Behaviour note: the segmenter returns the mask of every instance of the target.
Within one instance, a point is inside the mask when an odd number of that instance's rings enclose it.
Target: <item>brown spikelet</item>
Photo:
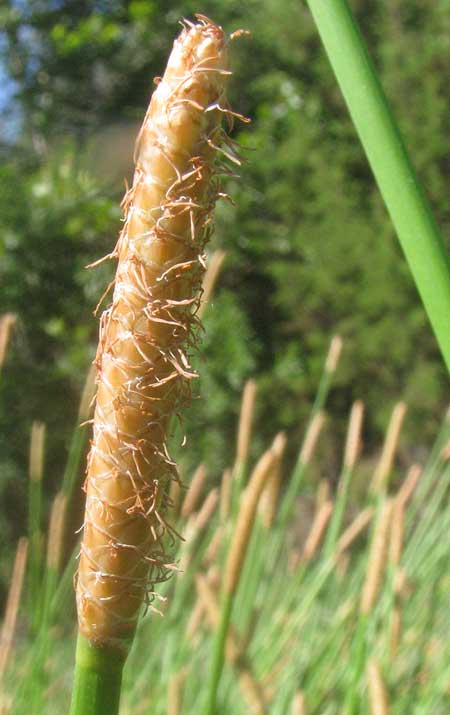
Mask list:
[[[367,677],[369,694],[369,698],[371,711],[371,715],[389,715],[389,707],[387,694],[380,668],[378,663],[375,658],[369,660],[367,667]]]
[[[442,461],[445,462],[449,460],[450,458],[450,439],[441,451],[441,455],[440,456]]]
[[[225,569],[224,582],[224,593],[229,594],[234,593],[238,583],[242,565],[244,560],[255,517],[259,499],[276,458],[273,451],[269,449],[262,456],[258,462],[250,478],[249,483],[242,495],[240,507]]]
[[[374,473],[370,489],[374,492],[378,492],[384,487],[392,469],[401,429],[406,414],[407,408],[405,402],[400,402],[395,405],[387,431],[380,459]]]
[[[374,510],[372,507],[368,507],[360,512],[342,534],[338,541],[336,550],[338,555],[342,554],[356,539],[362,532],[370,522],[373,516]]]
[[[44,423],[38,422],[33,422],[31,432],[29,459],[29,476],[32,481],[38,482],[42,479],[44,460],[45,438],[46,428]]]
[[[348,553],[344,553],[339,555],[336,562],[336,572],[340,581],[343,581],[347,573],[350,563],[350,556]]]
[[[315,497],[315,511],[319,510],[322,505],[330,499],[330,485],[327,479],[320,479],[317,486]]]
[[[24,577],[27,557],[28,540],[22,536],[18,543],[14,564],[10,587],[7,600],[5,615],[0,635],[0,684],[8,664],[10,654],[13,642],[18,612]]]
[[[219,501],[219,489],[215,488],[208,493],[195,518],[194,524],[196,532],[203,531],[213,516]]]
[[[364,410],[364,405],[362,401],[358,400],[353,403],[350,415],[345,448],[343,464],[344,468],[349,470],[353,470],[361,448],[361,435]]]
[[[17,317],[14,313],[4,313],[0,318],[0,369],[2,368],[6,358],[7,350],[10,337],[12,329],[16,321]]]
[[[299,460],[304,465],[309,464],[315,449],[319,437],[325,422],[325,414],[321,411],[315,414],[308,427],[301,450]]]
[[[181,517],[186,520],[197,507],[204,487],[206,482],[206,468],[204,464],[200,464],[193,476],[181,508]]]
[[[304,546],[302,557],[303,561],[310,561],[313,557],[318,549],[325,530],[333,510],[333,501],[326,501],[318,510],[315,515],[312,525]]]
[[[64,530],[66,511],[66,498],[64,494],[60,492],[56,496],[53,502],[50,517],[50,521],[48,534],[47,555],[47,567],[58,572],[61,562],[63,550]]]
[[[180,557],[180,570],[186,571],[191,561],[195,547],[196,541],[199,536],[206,526],[215,512],[219,499],[219,491],[216,487],[206,497],[198,513],[191,515],[186,527],[184,534],[184,542]]]
[[[304,695],[302,691],[297,691],[294,698],[292,705],[292,715],[307,715],[305,700]]]
[[[285,433],[279,433],[275,438],[272,447],[275,457],[274,464],[260,499],[259,506],[259,511],[264,528],[269,529],[273,523],[278,503],[278,499],[281,486],[282,470],[282,459],[287,441]]]
[[[136,165],[133,184],[123,200],[125,223],[113,256],[119,258],[112,304],[102,315],[96,364],[99,371],[93,439],[88,463],[84,533],[78,573],[77,606],[80,632],[95,644],[123,648],[132,636],[142,603],[151,597],[153,584],[168,577],[168,559],[162,541],[165,534],[172,533],[166,520],[170,482],[178,477],[167,447],[170,420],[190,399],[190,380],[196,376],[188,359],[196,345],[196,317],[204,268],[203,250],[212,228],[212,213],[218,193],[217,175],[224,157],[240,163],[222,128],[222,119],[234,119],[225,99],[225,81],[228,74],[227,41],[221,28],[202,16],[197,23],[189,23],[176,41],[165,72],[154,93],[136,144]]]
[[[93,404],[95,397],[95,390],[96,372],[95,365],[91,365],[88,372],[83,389],[79,407],[79,420],[82,424],[89,419],[91,415],[91,411],[93,408]]]
[[[257,387],[254,380],[248,380],[245,385],[242,398],[241,408],[238,431],[235,471],[239,464],[245,463],[248,457],[252,426],[255,403]]]
[[[212,296],[216,282],[220,273],[224,261],[226,256],[226,251],[218,250],[214,252],[209,261],[208,266],[203,279],[202,288],[202,299],[197,314],[198,318],[201,319]]]
[[[332,339],[330,345],[325,365],[325,370],[329,373],[333,373],[336,371],[342,350],[343,344],[342,338],[338,335],[334,335]]]
[[[401,636],[402,624],[401,610],[399,606],[394,606],[392,613],[391,620],[390,628],[389,649],[389,653],[391,661],[394,661],[397,655]]]
[[[397,498],[406,506],[412,496],[420,478],[422,474],[422,470],[420,466],[414,463],[409,469],[405,480],[398,492]]]
[[[366,575],[361,597],[360,609],[362,614],[368,614],[372,609],[375,604],[381,584],[385,567],[385,560],[392,515],[392,500],[387,500],[385,504],[376,527],[371,546]]]
[[[403,548],[405,512],[404,504],[397,495],[393,502],[392,519],[389,547],[389,559],[391,564],[396,567],[399,565]]]
[[[220,495],[220,518],[222,524],[227,521],[229,515],[231,503],[232,481],[232,469],[225,469],[223,473],[221,484]]]

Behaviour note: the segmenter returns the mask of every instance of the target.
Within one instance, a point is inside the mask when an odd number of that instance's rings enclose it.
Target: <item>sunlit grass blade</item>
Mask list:
[[[402,138],[355,20],[346,0],[307,0],[318,30],[379,187],[392,220],[448,369],[450,370],[450,333],[449,326],[450,304],[450,266],[442,237],[414,170]]]

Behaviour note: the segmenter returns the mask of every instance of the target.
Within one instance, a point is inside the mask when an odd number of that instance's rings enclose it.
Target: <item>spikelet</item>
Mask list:
[[[323,535],[333,510],[333,502],[329,499],[317,510],[309,533],[304,546],[302,557],[303,561],[310,561],[318,550]]]
[[[360,605],[360,610],[362,614],[367,615],[375,605],[382,582],[386,563],[386,554],[391,525],[393,504],[392,500],[387,500],[384,505],[378,522],[376,526],[370,550],[368,564],[365,581],[363,586]]]
[[[273,523],[277,509],[279,493],[281,488],[282,474],[282,460],[287,441],[286,435],[281,431],[275,438],[272,447],[275,457],[273,469],[268,479],[260,499],[258,510],[261,516],[262,523],[265,529],[269,529]]]
[[[325,423],[325,415],[321,410],[315,414],[308,427],[301,450],[299,458],[300,463],[304,465],[308,465],[314,453],[320,434]]]
[[[6,358],[8,345],[12,329],[16,321],[17,316],[11,313],[4,313],[0,318],[0,370],[4,363]]]
[[[368,507],[361,511],[342,534],[338,541],[336,551],[337,555],[340,555],[349,548],[349,547],[366,527],[370,522],[374,514],[374,510],[372,507]]]
[[[78,573],[77,606],[80,632],[92,643],[124,650],[133,634],[142,602],[150,602],[153,584],[166,579],[171,569],[162,541],[165,534],[173,534],[165,519],[171,481],[178,478],[166,445],[171,417],[190,400],[190,379],[196,376],[187,357],[195,347],[197,316],[204,265],[203,249],[212,229],[212,213],[219,191],[217,173],[224,170],[217,161],[225,156],[239,163],[222,127],[222,119],[237,116],[226,106],[225,89],[227,70],[227,41],[221,28],[200,15],[196,24],[188,22],[176,41],[165,72],[154,93],[136,144],[136,166],[133,183],[124,200],[125,223],[113,256],[119,258],[112,304],[101,316],[99,346],[96,359],[98,384],[93,440],[88,462],[84,532]]]
[[[0,634],[0,686],[6,669],[13,644],[18,612],[24,579],[28,547],[28,540],[22,537],[19,541],[16,553],[10,589],[8,595],[5,614]]]
[[[229,515],[231,503],[232,479],[233,474],[231,469],[225,469],[222,476],[220,494],[220,519],[221,523],[225,523],[227,520]]]
[[[377,494],[385,487],[393,467],[394,460],[402,426],[406,414],[407,408],[405,402],[400,402],[395,405],[388,428],[380,459],[374,473],[371,485],[371,490]]]
[[[343,345],[343,340],[339,335],[335,335],[332,339],[330,345],[328,354],[326,359],[325,368],[326,372],[330,373],[334,373],[337,368],[341,354]]]
[[[380,667],[376,659],[371,657],[367,665],[367,675],[371,715],[389,715],[389,706],[387,693]]]
[[[226,257],[226,252],[221,250],[216,250],[209,259],[208,267],[205,273],[202,285],[202,299],[197,314],[199,318],[203,318],[206,309],[210,301],[224,261]]]
[[[233,471],[236,473],[241,465],[245,463],[248,458],[249,448],[250,444],[256,397],[257,389],[256,383],[251,379],[246,382],[243,392],[238,431],[236,457]]]
[[[306,709],[305,700],[303,692],[299,690],[296,693],[292,705],[292,715],[306,715]]]
[[[204,464],[200,464],[193,476],[181,508],[181,515],[183,519],[187,519],[197,508],[206,480],[206,469]]]

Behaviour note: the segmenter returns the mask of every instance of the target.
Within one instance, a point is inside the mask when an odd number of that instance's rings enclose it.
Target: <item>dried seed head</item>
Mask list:
[[[367,676],[369,692],[369,696],[371,711],[371,715],[389,715],[389,707],[386,689],[384,683],[379,664],[375,658],[371,658],[368,663],[367,668]]]
[[[393,509],[391,529],[389,545],[389,559],[392,565],[398,566],[400,562],[403,548],[404,534],[405,511],[404,504],[397,496],[393,503]]]
[[[392,413],[381,455],[379,462],[374,473],[371,488],[372,492],[378,492],[383,489],[392,471],[395,454],[397,447],[401,429],[406,414],[407,406],[403,401],[396,404]]]
[[[90,418],[95,396],[95,379],[96,373],[94,365],[91,365],[86,378],[79,407],[79,421],[84,422]]]
[[[270,448],[262,456],[258,462],[243,493],[233,538],[230,547],[225,570],[224,581],[224,593],[233,594],[236,590],[253,525],[259,499],[276,458],[273,452]]]
[[[119,258],[112,304],[102,315],[97,356],[98,383],[93,441],[88,462],[85,523],[78,575],[77,603],[80,632],[93,643],[124,649],[132,637],[142,602],[151,596],[153,583],[166,579],[171,568],[161,539],[170,531],[165,517],[171,481],[178,478],[166,444],[170,420],[190,398],[190,379],[196,376],[188,360],[196,341],[195,331],[204,265],[203,250],[212,228],[212,213],[218,193],[218,162],[223,156],[239,161],[222,128],[222,118],[234,118],[225,98],[225,81],[228,74],[227,41],[221,28],[201,16],[196,23],[189,23],[176,41],[165,72],[154,93],[137,141],[134,183],[124,198],[125,223],[113,256]]]
[[[325,366],[325,370],[329,373],[333,373],[336,371],[342,350],[343,343],[342,339],[339,335],[335,335],[332,339],[330,345],[329,351],[327,357]]]
[[[257,388],[256,383],[252,380],[248,380],[245,385],[243,393],[238,432],[235,470],[238,465],[243,463],[247,460],[248,456],[253,418]]]
[[[326,501],[318,510],[315,515],[312,525],[304,546],[302,559],[307,562],[312,559],[320,544],[323,535],[333,510],[333,501]]]
[[[215,285],[219,275],[226,256],[226,251],[218,250],[213,253],[209,261],[208,267],[205,273],[202,286],[202,299],[197,314],[198,318],[202,318],[213,293]]]
[[[373,507],[368,507],[359,513],[343,533],[339,539],[336,551],[338,555],[342,554],[356,539],[371,521],[374,511]]]
[[[406,506],[414,492],[415,489],[422,474],[422,468],[418,465],[414,464],[416,465],[412,465],[408,471],[406,478],[404,482],[401,486],[398,492],[397,498]]]
[[[194,473],[186,495],[182,505],[181,514],[182,518],[186,519],[194,512],[197,507],[204,487],[206,482],[206,468],[204,464],[200,464]]]
[[[8,664],[10,654],[14,639],[14,635],[24,579],[28,547],[28,540],[22,536],[18,543],[14,564],[12,577],[6,605],[5,615],[0,635],[0,681],[2,679]]]
[[[402,624],[401,611],[399,606],[395,606],[392,612],[390,628],[389,649],[390,658],[392,662],[396,658],[398,651],[401,635]]]
[[[315,449],[321,431],[325,422],[325,414],[321,411],[315,414],[308,427],[301,450],[299,459],[302,464],[305,465],[309,464]]]
[[[215,511],[219,501],[219,489],[215,488],[209,492],[195,518],[194,526],[196,533],[200,533],[207,525],[210,521]]]
[[[10,337],[11,331],[17,319],[16,315],[12,313],[6,313],[0,317],[0,370],[3,365],[5,361],[7,352],[8,344]]]
[[[41,481],[43,473],[45,439],[46,427],[44,423],[38,422],[37,421],[32,424],[30,445],[29,462],[29,475],[31,480],[37,482]]]
[[[393,505],[392,500],[388,500],[385,504],[374,533],[370,551],[367,572],[361,598],[360,609],[363,614],[368,614],[372,609],[375,604],[381,584],[385,567],[385,559],[391,523]]]
[[[58,571],[61,561],[64,544],[64,530],[66,511],[66,496],[60,491],[56,496],[53,502],[50,517],[50,521],[48,534],[47,555],[47,564],[48,568]]]
[[[330,485],[327,479],[320,479],[317,486],[315,497],[315,511],[319,510],[324,503],[330,499]]]
[[[275,438],[272,447],[275,457],[274,464],[260,499],[259,506],[259,511],[264,528],[269,529],[273,523],[278,503],[278,498],[281,486],[282,468],[282,459],[287,441],[286,435],[281,432]]]
[[[361,400],[356,400],[351,409],[344,456],[344,468],[351,470],[354,468],[361,448],[361,435],[364,410],[364,405]]]
[[[221,484],[220,495],[220,517],[221,523],[225,523],[228,518],[230,510],[231,499],[232,483],[232,469],[225,469],[223,473]]]
[[[292,715],[306,715],[306,708],[304,695],[302,691],[297,691],[294,698],[292,705]]]

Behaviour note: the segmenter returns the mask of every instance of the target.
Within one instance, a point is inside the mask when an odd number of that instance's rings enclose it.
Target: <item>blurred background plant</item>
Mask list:
[[[235,75],[231,87],[231,104],[254,120],[252,128],[234,137],[244,145],[248,159],[237,180],[227,179],[226,186],[237,206],[220,205],[212,247],[228,252],[214,299],[206,314],[198,396],[185,420],[189,447],[182,452],[186,474],[203,459],[217,472],[228,464],[243,383],[250,375],[258,381],[258,426],[252,446],[255,456],[280,428],[294,435],[307,418],[331,334],[337,331],[346,338],[340,369],[328,401],[337,421],[321,469],[336,481],[346,416],[355,397],[363,397],[369,408],[364,435],[368,455],[376,449],[393,403],[401,397],[410,405],[403,439],[414,446],[400,455],[405,464],[417,458],[435,432],[444,406],[446,377],[442,361],[397,242],[305,5],[291,0],[207,1],[166,3],[149,0],[29,2],[4,0],[0,13],[1,134],[0,153],[0,253],[1,311],[17,315],[0,385],[0,490],[3,506],[0,522],[0,537],[5,545],[0,560],[2,594],[11,569],[12,545],[23,531],[29,434],[33,420],[42,420],[48,425],[44,488],[47,497],[56,491],[77,413],[77,398],[95,349],[97,325],[92,313],[111,277],[112,267],[106,263],[86,272],[84,266],[111,251],[120,229],[120,204],[124,177],[130,177],[133,140],[156,75],[160,74],[180,17],[202,10],[231,31],[241,26],[252,31],[252,40],[236,44]],[[450,18],[447,1],[355,0],[353,5],[444,235],[449,233],[448,193],[450,116],[448,95]]]

